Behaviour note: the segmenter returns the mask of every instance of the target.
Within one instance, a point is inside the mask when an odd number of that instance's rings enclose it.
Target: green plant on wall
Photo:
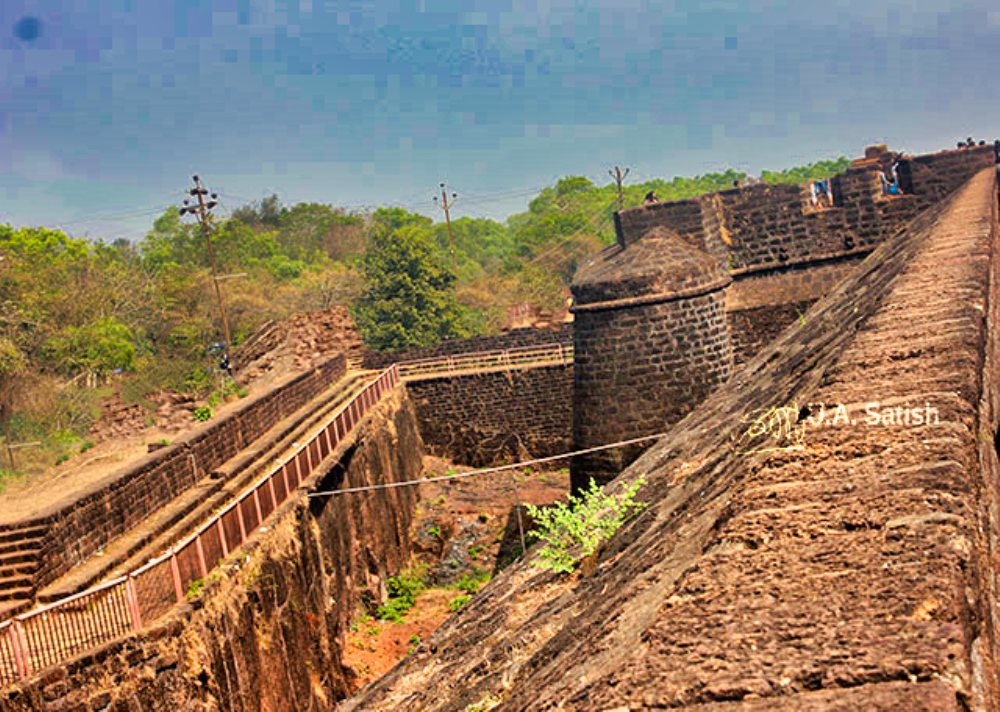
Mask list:
[[[530,504],[525,506],[536,525],[534,536],[545,543],[532,563],[536,566],[560,573],[572,572],[577,561],[593,554],[630,518],[646,507],[646,503],[636,501],[635,496],[645,482],[644,478],[639,478],[615,494],[608,494],[591,479],[589,487],[578,496],[570,495],[567,502],[559,502],[547,507],[538,507]]]

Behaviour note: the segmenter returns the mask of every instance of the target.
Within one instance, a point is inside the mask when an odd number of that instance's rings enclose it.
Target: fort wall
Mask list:
[[[472,466],[485,466],[507,461],[559,454],[570,449],[571,439],[573,366],[565,365],[436,378],[408,383],[407,388],[415,404],[422,437],[429,452]]]

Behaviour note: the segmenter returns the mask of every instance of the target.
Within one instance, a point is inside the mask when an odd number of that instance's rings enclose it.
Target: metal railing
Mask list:
[[[402,381],[413,381],[445,376],[494,371],[512,370],[548,366],[573,364],[573,345],[555,344],[433,357],[397,363]]]
[[[313,435],[293,450],[291,456],[277,463],[238,497],[193,533],[165,553],[128,574],[48,605],[37,608],[0,623],[0,688],[41,670],[64,661],[84,651],[141,628],[185,600],[192,584],[203,579],[229,554],[240,549],[247,538],[265,521],[338,445],[368,411],[381,400],[382,395],[400,382],[399,367],[392,365],[335,411]]]

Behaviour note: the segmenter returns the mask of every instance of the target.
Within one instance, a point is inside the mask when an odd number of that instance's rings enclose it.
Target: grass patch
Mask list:
[[[454,613],[458,611],[467,603],[471,600],[472,596],[466,593],[467,594],[461,594],[451,599],[448,604],[448,608],[450,612]]]

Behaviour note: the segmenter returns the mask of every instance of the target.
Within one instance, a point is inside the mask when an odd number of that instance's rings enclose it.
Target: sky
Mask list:
[[[1000,51],[1000,7],[995,0],[829,0],[822,3],[782,0],[5,0],[0,5],[0,224],[56,226],[78,237],[139,239],[164,208],[181,201],[194,173],[222,197],[223,212],[276,192],[286,204],[312,200],[356,210],[395,204],[440,218],[432,199],[442,181],[459,196],[452,215],[501,219],[525,209],[529,198],[564,175],[584,175],[604,185],[613,166],[630,167],[629,180],[699,174],[733,167],[753,174],[843,155],[855,157],[874,142],[920,154],[949,147],[969,135],[991,141],[1000,134],[996,64]]]

